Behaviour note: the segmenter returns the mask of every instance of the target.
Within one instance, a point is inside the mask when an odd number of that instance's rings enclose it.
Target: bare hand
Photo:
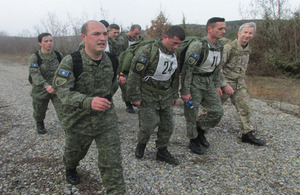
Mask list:
[[[110,108],[111,102],[106,99],[107,98],[94,97],[91,102],[91,108],[94,110],[100,111],[104,111],[109,108]]]
[[[141,101],[134,101],[136,102],[132,102],[132,106],[133,105],[139,108],[141,103]]]
[[[46,87],[46,91],[50,94],[54,94],[53,95],[55,94],[54,89],[51,85],[49,85]]]
[[[192,100],[192,98],[191,94],[182,94],[181,97],[181,98],[186,104],[191,98]]]
[[[125,76],[119,76],[118,82],[122,85],[125,85],[126,84],[126,80]]]
[[[222,88],[218,88],[216,89],[220,97],[221,95],[222,97],[223,93],[222,90],[220,89]]]
[[[233,95],[234,94],[234,90],[233,89],[230,85],[226,85],[223,89],[225,93],[229,95]]]

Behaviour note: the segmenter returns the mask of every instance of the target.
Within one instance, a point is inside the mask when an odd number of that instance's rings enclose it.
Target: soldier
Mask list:
[[[117,39],[118,39],[120,33],[120,29],[119,25],[115,24],[110,24],[109,26],[110,28],[109,33],[109,37],[110,37],[116,40]]]
[[[224,36],[226,24],[224,18],[214,17],[209,19],[206,26],[207,34],[203,41],[198,40],[191,43],[187,50],[184,64],[182,70],[182,81],[181,98],[186,103],[191,99],[193,103],[193,108],[191,108],[185,104],[184,109],[184,113],[187,124],[187,135],[190,140],[189,147],[193,153],[201,155],[203,151],[200,144],[208,149],[209,144],[204,135],[205,131],[216,126],[220,121],[223,115],[223,110],[220,98],[221,93],[222,95],[221,84],[221,78],[220,74],[221,68],[220,64],[221,60],[223,47],[219,40]],[[202,120],[197,122],[200,103],[206,109],[207,115]]]
[[[142,30],[140,25],[136,24],[135,24],[131,26],[130,31],[126,34],[123,35],[119,37],[119,41],[122,45],[122,51],[126,50],[127,47],[139,40],[141,40],[144,38],[141,35],[141,30]]]
[[[231,101],[236,108],[241,122],[242,142],[253,144],[259,146],[264,146],[265,142],[261,140],[256,138],[253,134],[254,131],[250,124],[250,109],[249,105],[250,97],[247,90],[245,82],[245,75],[249,61],[249,57],[251,49],[249,43],[250,40],[254,37],[256,30],[256,24],[252,22],[246,23],[240,26],[237,39],[225,45],[224,48],[223,62],[222,69],[223,67],[222,75],[223,79],[222,84],[223,95],[221,97],[222,104],[230,97]]]
[[[101,22],[106,28],[108,33],[109,31],[109,23],[105,20],[101,20],[98,22]],[[80,50],[85,47],[85,45],[84,41],[81,41],[79,45],[78,50]],[[107,52],[108,48],[108,46],[106,49]]]
[[[103,180],[103,184],[107,191],[107,194],[125,194],[125,186],[123,178],[122,163],[122,158],[120,150],[120,144],[119,133],[117,123],[117,117],[114,105],[112,101],[113,87],[117,82],[116,73],[114,74],[111,58],[104,51],[106,47],[108,35],[105,26],[101,23],[97,21],[88,21],[82,27],[82,32],[81,37],[85,44],[85,48],[79,51],[82,63],[82,72],[79,76],[75,77],[74,66],[73,60],[71,55],[66,56],[61,63],[56,73],[54,80],[54,85],[58,95],[62,102],[64,111],[62,123],[66,131],[65,140],[64,162],[66,169],[66,180],[73,185],[79,184],[80,180],[76,168],[79,164],[80,160],[84,158],[93,140],[95,141],[98,151],[98,166]]]
[[[132,25],[130,31],[126,34],[122,36],[120,36],[118,40],[121,45],[121,51],[125,51],[127,48],[129,46],[139,40],[143,40],[143,38],[144,37],[140,36],[141,32],[141,26],[137,24],[133,24],[135,25]],[[128,75],[122,72],[120,72],[118,81],[122,92],[122,98],[126,105],[126,111],[129,113],[135,113],[135,111],[131,103],[128,99],[127,94],[127,86],[126,82]]]
[[[29,62],[29,79],[32,84],[32,89],[31,93],[33,108],[33,116],[36,122],[37,134],[44,134],[47,132],[44,126],[44,121],[49,100],[52,102],[57,114],[60,121],[61,119],[61,103],[56,95],[52,86],[52,83],[55,72],[58,67],[61,60],[62,56],[59,52],[53,50],[53,39],[51,33],[43,33],[38,36],[38,42],[41,49],[36,52],[30,57]]]
[[[174,128],[173,111],[172,106],[176,104],[178,98],[179,72],[177,69],[177,65],[178,53],[175,53],[178,46],[182,43],[185,38],[184,30],[179,26],[173,26],[168,29],[162,39],[146,45],[140,48],[136,55],[134,56],[128,78],[128,96],[132,103],[139,108],[139,125],[140,129],[138,135],[138,143],[135,152],[136,158],[143,158],[145,147],[156,127],[158,127],[158,129],[156,145],[158,149],[156,159],[162,161],[173,164],[179,164],[179,161],[171,155],[167,149],[167,147]]]
[[[120,27],[116,24],[112,24],[110,25],[109,25],[108,38],[108,45],[105,51],[109,52],[117,56],[120,54],[121,50],[121,44],[117,41],[118,35],[119,37]]]

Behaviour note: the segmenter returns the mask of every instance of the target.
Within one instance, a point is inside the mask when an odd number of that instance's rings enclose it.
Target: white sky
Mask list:
[[[111,23],[115,23],[120,25],[125,28],[131,26],[131,24],[140,24],[144,29],[151,26],[151,20],[155,19],[161,10],[172,24],[178,24],[182,23],[183,14],[185,15],[186,23],[205,24],[208,19],[215,16],[223,17],[228,21],[245,19],[245,15],[242,17],[239,10],[240,6],[243,10],[247,10],[250,0],[1,0],[0,9],[0,32],[4,32],[12,36],[17,36],[21,34],[25,31],[34,32],[33,27],[36,25],[40,25],[42,20],[47,18],[48,13],[56,14],[60,21],[64,22],[68,22],[68,15],[76,21],[95,19],[96,20],[104,19]],[[292,9],[300,8],[299,0],[287,0]]]

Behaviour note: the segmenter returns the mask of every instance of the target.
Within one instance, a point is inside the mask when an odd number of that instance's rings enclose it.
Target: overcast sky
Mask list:
[[[143,29],[150,26],[153,19],[162,11],[172,24],[181,24],[184,13],[187,23],[205,24],[208,19],[215,16],[223,17],[228,21],[245,19],[246,13],[241,16],[239,9],[247,10],[250,0],[1,0],[0,11],[0,32],[4,32],[9,35],[16,36],[21,35],[25,31],[34,32],[33,27],[41,23],[42,20],[47,18],[48,13],[57,15],[60,21],[65,22],[69,21],[68,15],[76,21],[94,19],[98,20],[105,19],[110,23],[116,23],[125,28],[133,24],[140,24]],[[299,0],[287,0],[293,9],[299,8]]]

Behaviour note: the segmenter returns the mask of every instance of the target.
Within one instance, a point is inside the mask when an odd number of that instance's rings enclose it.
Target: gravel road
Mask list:
[[[176,125],[169,149],[174,156],[180,159],[181,165],[175,166],[156,161],[155,135],[153,135],[146,149],[144,158],[140,160],[134,157],[134,151],[136,144],[136,137],[138,130],[138,123],[137,114],[129,114],[125,112],[125,106],[121,99],[120,89],[114,98],[119,119],[124,175],[127,186],[127,194],[300,194],[300,174],[299,143],[300,119],[296,116],[256,99],[251,100],[251,107],[253,111],[252,121],[254,126],[258,129],[258,136],[267,142],[266,147],[261,147],[245,144],[240,141],[239,125],[234,107],[229,102],[224,106],[225,114],[220,124],[206,135],[212,146],[201,156],[190,153],[187,146],[189,142],[186,136],[185,123],[182,106],[182,101],[174,108]],[[74,186],[66,183],[62,158],[64,143],[64,133],[50,104],[45,123],[49,133],[40,136],[36,133],[34,121],[32,117],[32,110],[30,92],[30,85],[27,80],[28,73],[26,65],[12,64],[6,64],[2,62],[0,68],[0,194],[105,194],[97,164],[97,152],[94,142],[92,145],[87,156],[82,160],[79,170],[81,177],[81,184]],[[300,112],[299,106],[280,104],[285,107]]]

